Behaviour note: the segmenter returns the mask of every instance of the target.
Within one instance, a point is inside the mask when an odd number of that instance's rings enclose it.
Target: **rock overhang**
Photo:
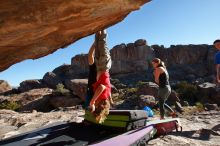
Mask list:
[[[67,1],[59,0],[54,1],[50,0],[45,1],[43,0],[35,1],[37,0],[25,0],[19,1],[11,0],[13,1],[2,0],[0,3],[0,71],[2,71],[14,64],[27,59],[36,59],[48,55],[61,48],[64,48],[69,45],[82,38],[92,34],[101,29],[103,29],[113,25],[121,21],[131,12],[140,8],[144,4],[152,0],[116,0],[112,1],[106,0],[95,0],[91,1],[79,0],[71,0]]]

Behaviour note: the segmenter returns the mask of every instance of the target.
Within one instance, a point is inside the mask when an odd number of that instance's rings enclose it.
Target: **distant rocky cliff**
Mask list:
[[[153,49],[149,47],[146,43],[146,40],[139,39],[141,40],[138,40],[134,43],[116,45],[116,46],[112,48],[110,52],[111,52],[112,62],[113,60],[111,71],[110,69],[111,74],[122,74],[139,72],[146,71],[147,67],[148,69],[148,64],[147,59],[150,55],[150,57],[154,55],[154,53]],[[87,55],[76,55],[76,56],[72,58],[71,64],[80,66],[81,69],[85,71],[88,71],[88,66]]]
[[[149,68],[151,58],[155,56],[163,60],[165,63],[170,73],[171,79],[180,80],[197,79],[195,78],[207,77],[214,74],[214,63],[213,58],[216,51],[212,45],[207,45],[203,44],[199,45],[172,45],[168,48],[161,46],[156,45],[150,46],[147,45],[145,40],[141,39],[134,42],[135,43],[123,44],[117,45],[110,50],[113,62],[112,67],[110,71],[113,76],[116,75],[132,73],[146,73]],[[76,55],[72,60],[71,64],[74,66],[79,66],[79,70],[86,72],[88,72],[88,68],[87,55]]]
[[[184,79],[187,80],[198,78],[205,78],[209,76],[214,74],[214,60],[213,62],[214,55],[216,51],[211,45],[207,45],[201,44],[203,45],[178,45],[174,46],[174,45],[170,46],[170,48],[165,48],[162,46],[155,46],[157,45],[152,46],[156,55],[157,56],[163,60],[164,60],[170,72],[170,76],[175,79],[182,80]]]

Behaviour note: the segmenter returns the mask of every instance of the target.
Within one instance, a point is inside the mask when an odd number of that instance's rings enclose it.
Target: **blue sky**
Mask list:
[[[130,43],[141,38],[146,39],[149,45],[158,44],[167,47],[171,45],[184,44],[211,44],[216,38],[220,38],[220,0],[152,0],[151,2],[146,4],[138,11],[132,13],[121,22],[107,29],[108,35],[108,42],[109,48],[121,43]],[[0,73],[0,79],[8,81],[12,86],[18,86],[20,82],[29,79],[41,79],[46,72],[51,71],[55,68],[65,63],[70,65],[71,58],[77,54],[87,53],[89,48],[93,41],[94,36],[92,35],[78,41],[64,49],[60,49],[54,53],[42,58],[34,60],[27,60],[12,66],[8,69]]]

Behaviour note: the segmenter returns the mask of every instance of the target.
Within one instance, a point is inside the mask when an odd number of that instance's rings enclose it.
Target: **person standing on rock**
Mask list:
[[[216,80],[219,85],[220,81],[220,40],[218,39],[219,40],[215,40],[213,43],[213,44],[218,51],[215,55],[215,59],[216,69]]]
[[[157,84],[159,85],[158,94],[159,101],[160,113],[160,119],[164,119],[165,113],[165,108],[164,110],[165,102],[168,98],[171,93],[171,88],[169,82],[169,75],[167,71],[166,67],[162,61],[158,58],[154,58],[152,61],[152,65],[154,69],[153,76],[154,74],[154,79],[156,83]],[[174,117],[174,111],[168,106],[165,107],[170,111],[170,115]]]
[[[110,53],[106,43],[106,40],[107,34],[105,30],[101,30],[103,31],[98,31],[95,36],[94,49],[95,47],[95,60],[94,60],[96,67],[97,73],[96,78],[96,82],[92,85],[94,94],[89,104],[90,106],[91,111],[95,117],[97,122],[100,123],[104,122],[104,121],[109,113],[110,105],[110,101],[112,101],[111,96],[111,91],[110,76],[109,72],[112,63]]]

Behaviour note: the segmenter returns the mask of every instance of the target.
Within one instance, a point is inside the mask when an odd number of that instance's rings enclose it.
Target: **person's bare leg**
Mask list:
[[[93,43],[89,50],[88,55],[88,61],[89,65],[92,65],[94,63],[95,55],[95,43]]]
[[[114,103],[113,98],[112,100],[112,96],[110,96],[109,99],[111,105],[115,104]]]

